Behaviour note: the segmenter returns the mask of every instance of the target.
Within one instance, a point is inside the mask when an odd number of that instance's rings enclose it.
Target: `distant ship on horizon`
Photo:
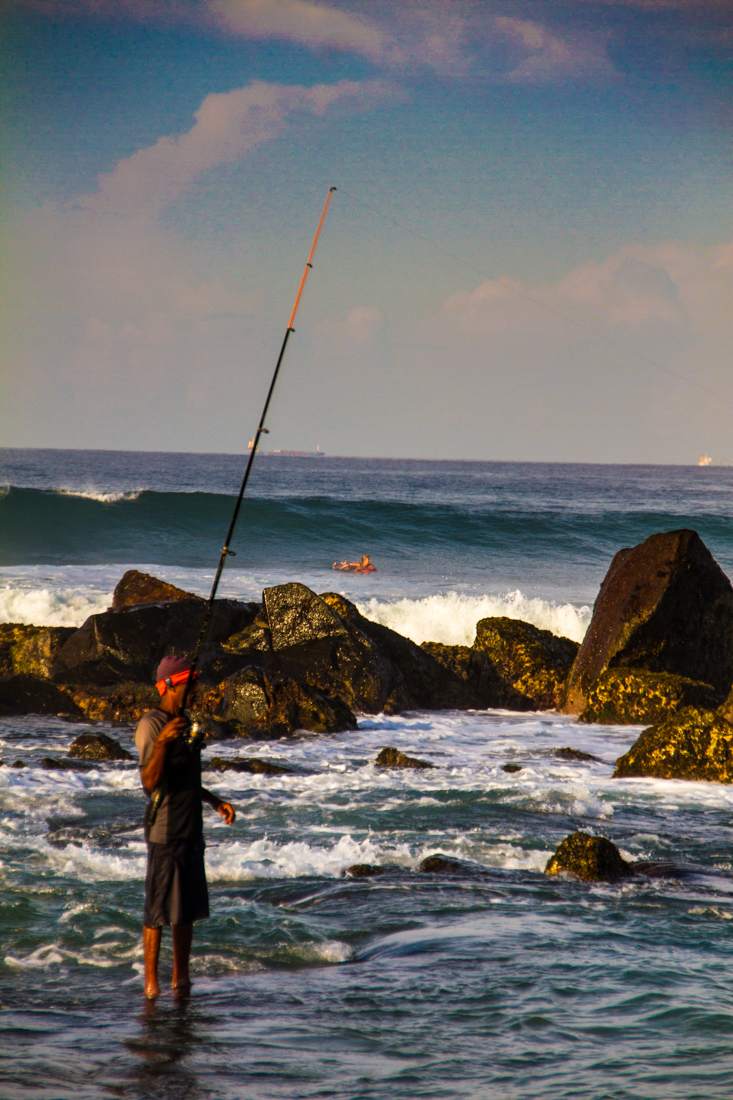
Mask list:
[[[706,467],[712,465],[712,457],[705,453],[699,458],[698,466],[702,467]]]
[[[315,452],[309,452],[298,450],[285,450],[257,451],[261,455],[268,456],[291,457],[308,458],[325,457],[325,452],[322,451],[318,443]],[[254,447],[254,437],[248,441],[248,451],[251,452]]]

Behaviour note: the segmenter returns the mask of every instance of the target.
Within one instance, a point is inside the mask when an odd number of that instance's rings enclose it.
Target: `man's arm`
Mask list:
[[[236,817],[235,811],[231,804],[220,799],[216,794],[201,787],[201,798],[213,808],[219,812],[227,825],[232,824]]]
[[[173,719],[164,726],[160,732],[154,746],[152,756],[146,765],[140,769],[141,779],[143,785],[147,791],[152,792],[159,786],[163,771],[168,744],[179,736],[186,723],[184,719],[179,717]]]

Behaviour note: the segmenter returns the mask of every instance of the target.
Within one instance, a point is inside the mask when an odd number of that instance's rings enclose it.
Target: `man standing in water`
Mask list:
[[[146,997],[155,999],[160,993],[157,975],[162,926],[171,925],[174,958],[172,988],[177,995],[185,995],[190,990],[189,961],[194,921],[209,917],[207,882],[205,878],[202,801],[217,809],[228,826],[236,819],[233,807],[202,787],[200,751],[187,749],[181,735],[187,724],[180,712],[191,663],[184,658],[170,655],[161,661],[157,673],[157,688],[161,696],[160,704],[142,717],[134,734],[139,754],[141,781],[149,797],[161,786],[163,794],[154,823],[150,824],[150,801],[145,813],[145,834],[148,850],[143,936]],[[195,681],[187,698],[192,701],[196,688]]]

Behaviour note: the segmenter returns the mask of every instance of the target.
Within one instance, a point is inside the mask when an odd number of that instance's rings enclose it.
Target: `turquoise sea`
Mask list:
[[[48,772],[40,760],[63,752],[84,725],[46,717],[0,718],[0,1096],[9,1100],[85,1098],[401,1100],[405,1098],[596,1100],[726,1098],[733,1095],[732,789],[723,785],[612,778],[613,762],[637,738],[638,727],[580,726],[558,715],[447,711],[361,717],[356,733],[207,747],[203,755],[253,755],[290,764],[293,775],[208,774],[206,783],[235,803],[239,820],[228,830],[213,813],[205,818],[212,917],[195,928],[193,993],[189,1001],[142,1001],[140,934],[145,854],[141,826],[143,800],[134,763],[99,766],[87,772]],[[225,577],[225,593],[253,599],[265,585],[297,578],[319,591],[342,590],[368,614],[416,639],[470,643],[478,617],[507,613],[580,640],[611,555],[659,530],[696,529],[729,575],[733,575],[733,469],[311,459],[261,457]],[[73,625],[106,606],[121,572],[134,565],[203,594],[208,588],[244,462],[238,456],[0,450],[0,620]],[[692,868],[687,876],[591,887],[541,874],[556,843],[577,828],[611,837],[628,859],[680,859]],[[428,772],[384,772],[372,764],[383,745],[392,745],[437,765]],[[456,856],[476,866],[468,877],[420,874],[416,865],[434,851]],[[370,552],[380,572],[366,578],[333,573],[332,560]],[[349,880],[341,875],[354,862],[386,863],[392,870],[376,880]],[[599,762],[568,762],[553,754],[565,745],[593,754]],[[132,729],[108,730],[130,748]]]

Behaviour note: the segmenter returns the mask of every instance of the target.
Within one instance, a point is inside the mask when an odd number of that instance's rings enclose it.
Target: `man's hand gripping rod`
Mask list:
[[[235,554],[229,548],[262,433],[267,434],[265,422],[289,338],[294,331],[294,323],[319,239],[333,194],[338,189],[333,185],[329,190],[312,245],[305,267],[285,334],[246,466],[206,607],[203,622],[192,661],[192,665],[182,699],[181,711],[185,708],[206,636],[216,594],[227,557]],[[154,793],[148,821],[151,826],[157,814],[163,792],[160,786]],[[203,733],[202,729],[192,738],[188,739],[192,748],[201,740]]]

